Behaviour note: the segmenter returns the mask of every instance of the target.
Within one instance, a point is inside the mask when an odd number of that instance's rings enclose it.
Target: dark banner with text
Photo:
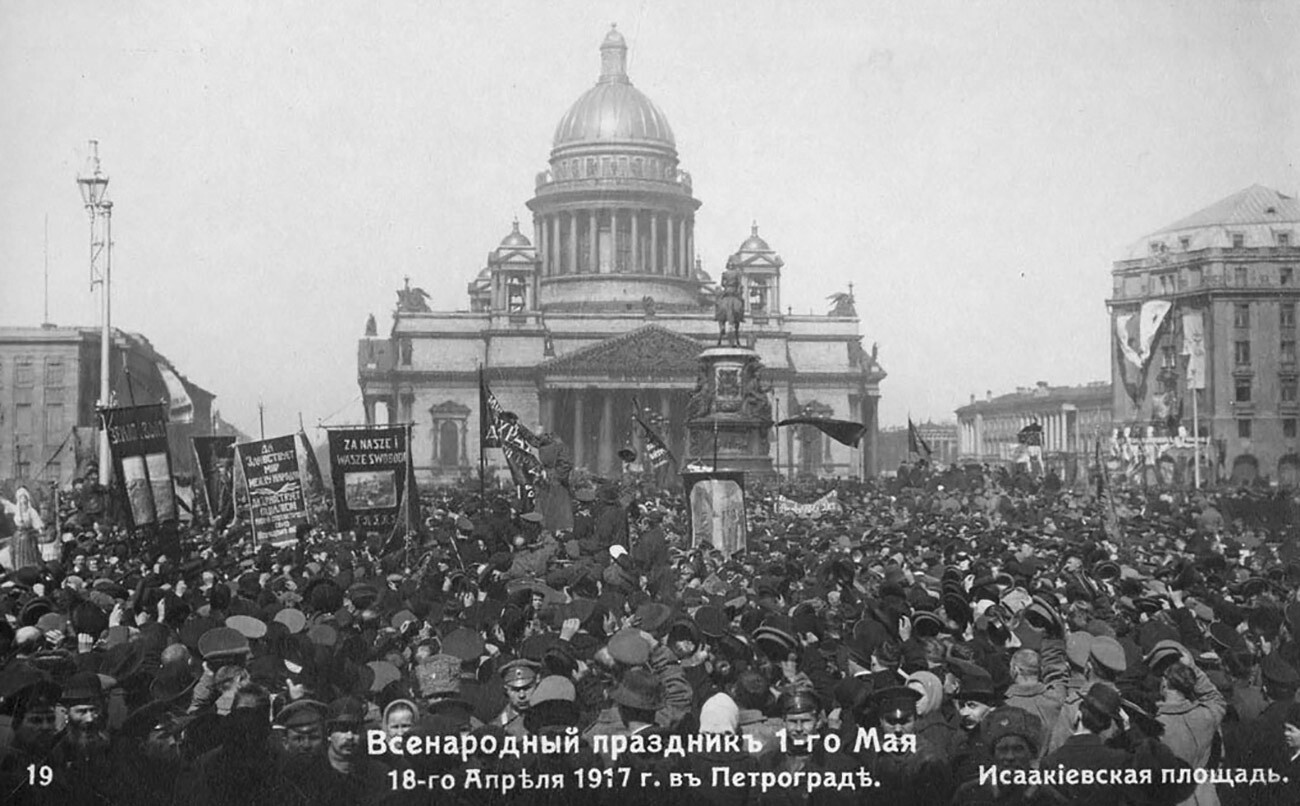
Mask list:
[[[405,426],[382,426],[351,429],[330,430],[328,434],[332,480],[338,529],[346,531],[350,529],[389,533],[404,516],[403,509],[408,482],[408,457],[407,430]]]
[[[104,409],[100,411],[101,420],[108,435],[118,489],[130,505],[126,508],[135,527],[177,520],[178,516],[168,446],[168,410],[165,404]]]
[[[248,490],[251,519],[256,540],[268,540],[275,544],[290,542],[294,539],[298,526],[307,522],[308,517],[297,456],[296,436],[289,435],[235,446]]]

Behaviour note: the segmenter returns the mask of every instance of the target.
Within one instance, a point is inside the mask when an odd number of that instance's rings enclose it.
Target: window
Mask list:
[[[1279,272],[1279,285],[1288,286],[1293,283],[1294,273],[1294,269],[1291,267],[1282,267]]]
[[[1283,378],[1280,382],[1280,400],[1284,403],[1297,403],[1297,390],[1298,386],[1296,378]]]
[[[1171,370],[1176,369],[1177,363],[1177,353],[1175,347],[1171,345],[1167,345],[1162,348],[1162,368]]]
[[[45,445],[58,445],[62,440],[66,426],[64,419],[64,406],[60,403],[48,403],[45,408]]]
[[[510,313],[519,313],[525,311],[526,307],[526,280],[521,277],[511,277],[508,282],[507,287],[507,308]]]
[[[767,286],[765,281],[760,279],[755,279],[751,281],[749,292],[749,305],[751,312],[757,314],[766,313]]]
[[[1244,247],[1244,234],[1240,233],[1231,233],[1231,240],[1232,248],[1236,249]]]
[[[14,430],[16,435],[22,437],[29,437],[34,435],[35,429],[34,411],[30,403],[18,403],[15,407],[15,419]]]
[[[1250,439],[1252,432],[1252,420],[1248,419],[1239,419],[1237,422],[1238,437],[1242,439]]]
[[[45,386],[48,388],[62,388],[64,384],[64,365],[62,359],[47,359],[45,365]]]
[[[1282,421],[1283,438],[1296,438],[1297,434],[1297,418],[1284,418]]]
[[[1234,284],[1238,286],[1247,286],[1248,276],[1246,267],[1242,266],[1234,267]]]
[[[1290,232],[1279,232],[1275,234],[1276,240],[1276,245],[1280,247],[1286,247],[1290,246]]]
[[[15,363],[14,378],[14,382],[15,386],[21,388],[30,387],[34,385],[34,368],[31,359],[20,359]]]
[[[1239,403],[1249,403],[1251,400],[1251,381],[1248,379],[1237,379],[1235,385],[1235,401]]]
[[[1160,295],[1172,293],[1176,290],[1175,274],[1171,273],[1164,273],[1157,275],[1158,286]]]
[[[1250,328],[1250,311],[1249,304],[1234,304],[1234,327],[1242,329]]]
[[[1294,364],[1296,360],[1296,343],[1292,337],[1291,339],[1284,339],[1281,343],[1280,355],[1281,361],[1285,364]]]
[[[1280,326],[1284,329],[1294,329],[1296,325],[1295,314],[1296,312],[1295,303],[1291,302],[1285,302],[1280,304]]]
[[[1251,361],[1250,341],[1237,341],[1234,345],[1234,359],[1236,364],[1241,365],[1249,365]]]
[[[399,343],[401,364],[405,366],[411,366],[413,358],[413,345],[411,339],[401,339]]]

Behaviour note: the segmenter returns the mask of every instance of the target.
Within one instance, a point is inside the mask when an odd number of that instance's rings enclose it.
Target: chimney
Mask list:
[[[970,395],[970,404],[972,405],[975,403],[976,399],[976,395],[972,392]]]
[[[986,390],[986,400],[990,402],[993,398],[993,396],[991,390]]]

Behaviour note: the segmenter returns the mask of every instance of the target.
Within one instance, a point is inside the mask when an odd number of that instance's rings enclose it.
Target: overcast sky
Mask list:
[[[827,311],[826,296],[854,284],[866,344],[880,344],[883,426],[918,419],[950,420],[971,393],[1001,393],[1042,380],[1055,385],[1108,379],[1106,298],[1111,264],[1143,235],[1252,184],[1300,191],[1300,3],[1290,2],[714,2],[479,2],[383,1],[64,2],[3,0],[0,14],[0,323],[40,324],[46,216],[52,321],[96,326],[97,304],[87,288],[87,219],[74,181],[97,137],[114,207],[114,325],[145,334],[194,381],[216,393],[223,416],[255,435],[258,399],[265,402],[268,435],[295,428],[299,410],[308,424],[360,421],[355,345],[371,312],[385,328],[404,274],[430,292],[434,309],[466,308],[465,288],[517,216],[526,223],[535,173],[545,167],[556,122],[599,73],[598,46],[614,21],[629,41],[631,79],[667,114],[698,199],[697,250],[714,277],[757,219],[762,234],[786,260],[782,297],[800,313]]]

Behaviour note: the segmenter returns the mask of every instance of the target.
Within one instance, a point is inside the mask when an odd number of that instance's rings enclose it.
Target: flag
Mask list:
[[[1182,315],[1183,342],[1181,353],[1188,356],[1187,373],[1187,388],[1193,390],[1205,389],[1205,355],[1204,320],[1202,311],[1196,311],[1185,311]]]
[[[634,396],[632,403],[634,421],[640,426],[644,433],[646,442],[646,451],[651,463],[655,468],[659,468],[671,462],[676,466],[676,459],[656,430],[641,417],[641,408],[638,401]],[[653,421],[663,421],[662,415],[651,412],[648,417]]]
[[[932,454],[932,450],[926,442],[909,416],[908,421],[908,437],[909,453],[920,454],[923,452],[928,459]]]
[[[480,444],[482,449],[502,446],[496,429],[498,419],[502,413],[502,409],[495,397],[487,386],[482,367],[479,367],[479,384],[480,390],[479,401]]]
[[[194,423],[194,406],[185,385],[171,368],[162,362],[157,362],[156,367],[162,378],[168,393],[170,423]]]
[[[1019,443],[1029,447],[1042,447],[1043,426],[1036,421],[1027,425],[1018,432],[1017,438]]]
[[[856,423],[851,420],[833,420],[827,417],[788,417],[777,424],[777,428],[784,425],[810,425],[842,445],[846,445],[855,449],[862,440],[862,436],[868,428],[861,423]]]
[[[316,501],[325,491],[321,469],[316,456],[305,431],[300,428],[297,437],[303,457],[302,465],[305,476],[307,499],[312,502]]]
[[[1165,300],[1148,300],[1137,313],[1118,314],[1115,319],[1115,332],[1117,347],[1120,354],[1119,367],[1121,379],[1133,402],[1140,405],[1145,395],[1147,370],[1155,342],[1171,308],[1171,303]]]

